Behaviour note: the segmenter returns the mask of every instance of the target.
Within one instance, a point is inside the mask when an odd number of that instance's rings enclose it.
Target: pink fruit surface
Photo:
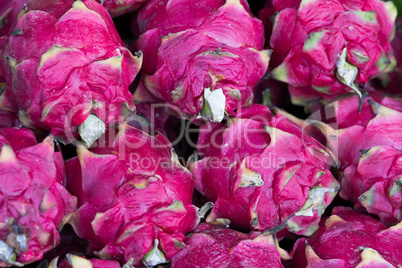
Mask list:
[[[348,207],[335,207],[332,212],[332,216],[321,221],[319,230],[310,238],[301,238],[296,243],[292,253],[293,258],[291,267],[299,268],[341,267],[345,268],[360,267],[376,267],[380,268],[397,267],[402,263],[402,223],[388,228],[387,226],[375,219],[367,215],[359,213]]]
[[[194,156],[189,162],[189,168],[196,180],[196,189],[214,203],[214,207],[206,222],[224,223],[242,229],[264,230],[271,229],[275,232],[285,228],[289,231],[301,235],[311,235],[317,228],[321,216],[338,191],[339,185],[329,170],[332,159],[331,153],[317,141],[310,137],[283,112],[279,112],[275,115],[265,106],[255,104],[249,107],[238,109],[235,118],[229,120],[227,125],[220,123],[207,123],[201,126],[197,147],[199,156]]]
[[[138,20],[140,35],[136,45],[144,54],[144,58],[142,82],[144,86],[139,86],[134,96],[137,101],[147,101],[138,97],[146,95],[141,91],[147,91],[161,102],[170,104],[178,108],[179,112],[176,116],[188,119],[220,122],[225,116],[233,116],[236,109],[251,104],[253,95],[252,89],[267,70],[270,55],[270,51],[263,50],[264,42],[264,33],[262,23],[251,15],[247,2],[243,0],[204,0],[200,1],[188,0],[183,1],[165,0],[151,0],[139,11]]]
[[[132,95],[127,88],[134,79],[141,65],[142,55],[133,56],[122,42],[110,17],[102,6],[94,1],[31,0],[27,4],[26,14],[21,14],[12,35],[8,37],[6,46],[2,53],[2,72],[8,86],[0,99],[0,108],[18,112],[21,123],[26,127],[43,129],[49,131],[58,139],[66,143],[74,142],[79,137],[89,145],[100,136],[108,126],[115,124],[127,117],[134,109]]]
[[[19,13],[23,10],[24,6],[28,1],[29,0],[10,0],[6,1],[1,1],[0,4],[0,37],[6,35],[10,34],[16,23],[18,18],[17,18]]]
[[[326,139],[328,148],[336,154],[340,162],[339,177],[341,184],[340,196],[355,203],[355,208],[363,208],[370,213],[375,214],[385,223],[398,223],[402,218],[402,183],[401,179],[402,167],[400,163],[402,159],[402,100],[385,97],[378,94],[370,98],[364,99],[360,113],[359,111],[359,98],[355,96],[345,97],[325,107],[327,111],[333,111],[333,122],[326,124],[318,121],[313,123],[320,128]]]
[[[304,105],[308,102],[322,98],[333,101],[337,96],[352,92],[360,93],[361,87],[365,85],[370,79],[383,72],[389,71],[392,66],[393,55],[390,43],[397,13],[396,8],[392,1],[385,2],[377,0],[362,1],[324,0],[303,0],[296,6],[296,1],[285,1],[286,5],[279,7],[280,11],[276,16],[270,43],[272,47],[284,62],[270,73],[277,79],[289,83],[289,90],[294,104]]]
[[[396,61],[396,65],[394,69],[390,72],[380,74],[374,79],[370,81],[371,86],[376,90],[389,94],[395,95],[402,96],[402,18],[398,17],[395,24],[395,36],[391,43],[394,54]]]
[[[48,268],[121,268],[121,266],[119,262],[111,260],[93,259],[88,259],[84,257],[86,256],[80,256],[72,254],[67,254],[65,259],[58,264],[57,265],[58,259],[58,258],[54,259],[49,265]]]
[[[285,250],[280,249],[276,241],[272,236],[259,233],[246,234],[224,227],[202,223],[189,235],[186,241],[186,245],[183,249],[173,256],[171,264],[172,268],[192,267],[196,264],[200,267],[210,268],[215,267],[225,268],[226,267],[244,268],[249,267],[262,268],[269,267],[276,268],[283,267],[281,260],[281,253],[284,258],[289,257]]]
[[[1,128],[10,127],[15,127],[19,126],[20,123],[16,114],[12,112],[0,109],[0,130]]]
[[[140,8],[147,0],[98,0],[96,1],[100,2],[109,13],[112,17],[114,17],[122,15],[126,13],[134,11]]]
[[[1,148],[0,159],[0,257],[0,267],[6,267],[14,265],[21,266],[41,259],[44,253],[54,248],[60,241],[58,230],[61,226],[64,218],[76,208],[76,198],[69,194],[63,185],[65,172],[61,154],[54,152],[54,141],[52,135],[38,144],[32,131],[27,129],[9,128],[0,129],[0,144]]]
[[[79,236],[90,241],[89,251],[104,259],[115,259],[124,263],[131,261],[133,265],[138,265],[142,262],[147,265],[155,265],[166,262],[180,249],[184,246],[183,242],[187,233],[195,228],[199,220],[196,207],[192,205],[191,200],[194,187],[194,182],[189,171],[181,166],[168,140],[161,135],[151,136],[137,129],[127,126],[121,129],[115,137],[105,136],[105,143],[101,143],[90,151],[82,147],[78,147],[78,157],[72,159],[67,162],[69,190],[78,197],[79,208],[73,215],[71,223]]]

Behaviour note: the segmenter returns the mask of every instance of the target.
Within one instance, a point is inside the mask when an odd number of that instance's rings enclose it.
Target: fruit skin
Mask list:
[[[189,235],[186,241],[186,245],[183,249],[173,256],[171,264],[172,268],[187,267],[192,267],[195,263],[199,267],[218,267],[222,268],[229,267],[234,267],[238,268],[243,267],[283,267],[281,260],[281,254],[285,257],[289,257],[287,253],[279,247],[272,236],[259,233],[254,233],[246,234],[224,227],[202,223]]]
[[[45,252],[49,251],[59,244],[60,240],[58,229],[63,225],[63,219],[69,215],[76,207],[77,203],[76,198],[69,194],[64,187],[65,175],[63,160],[60,152],[54,153],[54,141],[51,135],[38,144],[32,131],[27,129],[9,128],[0,129],[0,144],[1,148],[0,159],[0,204],[0,239],[1,257],[0,267],[18,266],[40,260]]]
[[[11,127],[15,127],[19,126],[20,123],[16,114],[12,112],[0,109],[0,129],[2,128]]]
[[[391,43],[394,54],[396,61],[396,65],[395,69],[391,72],[383,73],[377,76],[377,77],[370,81],[370,85],[375,88],[375,90],[382,92],[386,94],[402,96],[402,89],[401,91],[402,85],[402,18],[398,17],[395,23],[395,36]]]
[[[355,203],[355,208],[363,209],[378,216],[383,222],[391,224],[401,221],[402,217],[402,188],[400,176],[402,172],[402,167],[400,163],[402,159],[401,133],[402,119],[402,100],[373,94],[373,97],[366,97],[359,113],[359,98],[355,95],[342,98],[325,107],[326,112],[332,111],[332,123],[327,124],[312,120],[313,125],[318,126],[326,137],[327,147],[336,154],[340,162],[339,177],[341,184],[340,196]]]
[[[23,10],[24,6],[28,0],[7,0],[9,1],[4,1],[0,2],[0,36],[10,34],[11,28],[12,30],[15,25],[17,21],[18,14]]]
[[[394,66],[392,49],[390,44],[395,20],[397,14],[396,9],[392,1],[384,2],[377,0],[361,1],[327,0],[303,0],[298,7],[293,6],[298,1],[284,1],[290,6],[281,10],[276,17],[270,44],[283,60],[282,64],[272,71],[273,77],[288,84],[293,103],[299,105],[322,98],[328,100],[334,100],[337,96],[352,92],[359,93],[359,85],[363,86],[372,78],[380,73],[389,71]]]
[[[189,160],[188,166],[196,181],[196,189],[214,203],[214,207],[206,222],[221,222],[230,223],[234,227],[246,230],[250,229],[263,231],[271,228],[275,232],[285,228],[289,231],[301,235],[310,235],[317,229],[321,215],[337,193],[339,185],[329,170],[330,164],[333,160],[330,152],[323,147],[319,142],[309,136],[289,118],[285,113],[280,111],[274,116],[267,107],[255,104],[249,107],[239,109],[233,119],[228,122],[228,127],[220,123],[207,123],[201,126],[197,149],[201,159],[196,156]]]
[[[332,216],[321,221],[319,230],[314,235],[309,238],[302,238],[297,241],[291,253],[293,258],[291,267],[306,267],[310,268],[329,267],[341,267],[345,268],[360,267],[398,267],[402,262],[402,227],[401,223],[394,226],[388,227],[379,221],[365,214],[359,213],[348,207],[335,207],[332,212]]]
[[[58,139],[66,143],[74,142],[79,135],[90,145],[108,126],[116,124],[131,113],[134,109],[132,95],[127,88],[134,79],[141,65],[142,58],[140,54],[133,56],[124,45],[114,27],[113,21],[102,6],[94,1],[33,0],[27,3],[28,8],[26,13],[20,17],[12,35],[2,37],[1,43],[6,43],[5,49],[2,53],[2,72],[7,84],[6,90],[0,99],[0,108],[18,112],[21,123],[26,127],[43,129],[49,131]],[[83,136],[80,126],[90,118],[95,118],[103,126],[96,130],[97,137],[86,138],[86,130]]]
[[[136,10],[140,8],[147,0],[96,0],[99,2],[103,5],[112,17],[116,17]]]
[[[69,190],[78,197],[79,208],[73,215],[71,223],[76,233],[81,237],[90,241],[89,251],[104,259],[115,259],[124,263],[130,261],[135,265],[139,265],[142,261],[145,265],[158,264],[170,259],[183,245],[185,234],[194,229],[199,221],[196,207],[192,205],[191,200],[194,187],[194,182],[189,171],[180,165],[169,141],[161,135],[151,136],[135,128],[125,126],[114,136],[104,137],[105,141],[89,151],[82,147],[78,147],[78,157],[66,162],[68,173]]]
[[[119,262],[110,260],[92,259],[86,259],[85,256],[80,256],[72,254],[67,254],[65,259],[58,265],[57,266],[58,258],[56,258],[49,264],[48,268],[121,268]]]
[[[144,58],[142,82],[135,92],[134,99],[139,102],[150,101],[143,97],[152,98],[150,94],[161,102],[173,105],[180,111],[176,116],[187,119],[213,121],[219,122],[227,115],[232,116],[239,107],[250,105],[253,97],[252,89],[267,70],[270,55],[270,51],[263,50],[264,42],[264,33],[261,21],[252,17],[247,2],[243,0],[204,0],[200,1],[188,0],[181,1],[163,0],[151,0],[139,11],[138,20],[140,35],[136,47],[144,53]],[[146,95],[143,91],[150,91]]]

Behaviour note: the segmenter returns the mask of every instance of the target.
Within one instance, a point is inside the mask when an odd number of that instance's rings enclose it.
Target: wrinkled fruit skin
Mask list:
[[[227,115],[233,116],[237,108],[251,104],[253,95],[252,89],[267,70],[270,55],[270,51],[263,50],[264,42],[264,34],[262,22],[252,16],[246,1],[232,0],[204,0],[200,1],[188,0],[182,1],[162,0],[151,0],[140,11],[138,17],[138,25],[141,34],[136,47],[144,53],[143,78],[142,83],[145,85],[138,88],[134,98],[138,101],[146,101],[136,95],[144,96],[141,91],[148,91],[161,102],[165,102],[174,106],[180,111],[174,115],[182,118],[203,120],[220,122]]]
[[[293,264],[291,267],[299,268],[341,267],[346,268],[359,267],[357,268],[381,267],[388,268],[395,267],[399,267],[402,262],[402,223],[388,228],[387,226],[375,219],[367,215],[359,213],[348,207],[335,207],[332,212],[332,216],[321,221],[319,230],[310,238],[302,238],[297,241],[291,254],[293,254]]]
[[[85,256],[79,256],[71,254],[67,254],[66,259],[64,259],[58,266],[57,264],[58,258],[54,259],[49,265],[48,268],[121,268],[121,266],[119,262],[111,260],[91,259],[86,259]]]
[[[252,105],[251,107],[239,109],[235,118],[230,121],[228,127],[220,123],[207,123],[201,126],[197,147],[201,160],[192,159],[189,163],[189,168],[195,178],[197,190],[214,203],[214,207],[206,222],[227,223],[223,218],[229,219],[232,226],[243,229],[266,230],[272,228],[273,233],[286,227],[288,231],[301,235],[310,235],[317,229],[321,215],[337,193],[339,185],[328,169],[332,159],[329,152],[314,139],[310,137],[284,114],[280,112],[275,116],[264,105]]]
[[[366,84],[369,79],[392,68],[393,53],[390,43],[395,20],[397,14],[396,9],[392,1],[384,2],[377,0],[359,1],[331,0],[305,0],[295,7],[296,1],[284,1],[285,6],[277,6],[281,11],[276,16],[270,44],[274,51],[279,54],[284,62],[271,72],[275,78],[289,84],[289,90],[294,104],[303,105],[307,102],[322,98],[328,100],[333,100],[338,96],[350,92],[359,91],[359,86]]]
[[[114,17],[122,15],[126,13],[134,11],[140,8],[147,0],[96,0],[99,2],[103,5],[112,17]]]
[[[10,34],[11,28],[12,30],[17,21],[18,14],[21,12],[24,7],[24,4],[29,1],[27,0],[7,0],[9,1],[4,1],[0,2],[0,37],[4,35]]]
[[[75,210],[77,204],[76,198],[69,194],[64,187],[65,173],[63,159],[60,152],[54,153],[54,142],[51,136],[38,144],[32,131],[27,129],[5,128],[0,131],[0,144],[1,148],[0,159],[0,245],[1,252],[0,257],[0,267],[6,267],[30,263],[41,259],[44,253],[52,249],[59,244],[60,240],[58,229],[62,223],[64,217]]]
[[[371,86],[373,86],[377,90],[389,94],[395,95],[402,96],[402,89],[401,91],[402,85],[402,18],[398,17],[395,23],[395,36],[391,43],[395,58],[397,63],[395,69],[391,72],[383,73],[379,75],[374,79],[370,81]]]
[[[90,114],[100,119],[107,126],[115,124],[131,113],[134,108],[132,96],[128,89],[129,84],[133,81],[141,65],[142,55],[134,56],[125,47],[118,34],[110,17],[102,6],[94,1],[77,1],[69,0],[45,1],[33,0],[27,3],[28,8],[26,13],[20,17],[12,35],[3,37],[0,43],[6,39],[6,47],[2,54],[2,72],[7,84],[6,91],[0,99],[0,108],[18,112],[21,123],[26,127],[44,129],[50,131],[58,139],[66,143],[72,142],[78,135],[78,127],[86,121]]]
[[[402,148],[401,144],[402,132],[402,100],[385,97],[373,96],[373,98],[366,98],[359,114],[359,100],[357,96],[351,96],[343,98],[326,107],[327,111],[333,110],[335,122],[331,124],[317,123],[326,137],[328,148],[338,156],[340,163],[340,178],[341,185],[340,196],[355,203],[355,208],[363,208],[370,213],[375,214],[385,223],[396,223],[402,220],[402,183],[401,179],[402,167]]]
[[[134,266],[143,263],[162,262],[164,257],[168,261],[183,245],[185,234],[195,228],[198,223],[197,208],[192,205],[191,200],[194,187],[194,182],[189,171],[180,165],[170,144],[162,135],[152,136],[132,127],[127,127],[120,130],[114,140],[108,137],[107,142],[89,151],[83,148],[78,148],[78,158],[74,158],[66,163],[67,169],[73,171],[68,174],[69,190],[79,198],[79,208],[73,215],[72,224],[74,229],[79,236],[90,241],[90,251],[103,259],[115,259],[123,262],[132,261]],[[158,259],[152,259],[155,255],[163,257]],[[152,248],[157,254],[152,254]]]
[[[199,267],[213,268],[212,267],[228,268],[237,267],[235,268],[248,267],[273,267],[283,267],[281,260],[281,256],[273,237],[268,235],[262,235],[258,236],[258,233],[246,234],[223,227],[202,223],[189,235],[186,241],[186,245],[183,249],[173,256],[171,264],[172,268],[191,267],[195,264]]]

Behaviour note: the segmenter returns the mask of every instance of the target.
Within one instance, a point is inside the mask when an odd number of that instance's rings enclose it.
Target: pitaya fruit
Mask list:
[[[397,64],[395,68],[392,72],[383,73],[379,75],[374,79],[370,81],[370,85],[378,91],[383,92],[387,94],[397,95],[402,96],[402,18],[398,17],[395,24],[396,25],[395,36],[391,44]]]
[[[386,106],[382,105],[370,98],[365,98],[359,113],[359,99],[356,95],[343,98],[325,107],[327,112],[326,117],[332,117],[333,122],[327,124],[317,121],[312,123],[319,127],[326,137],[328,148],[336,154],[340,162],[339,172],[341,185],[340,196],[345,199],[355,202],[356,208],[365,208],[369,213],[376,214],[384,223],[395,223],[402,220],[402,182],[401,178],[402,170],[402,143],[402,100],[393,99],[388,97],[380,99],[376,95],[376,99]],[[334,112],[331,116],[329,111]],[[326,113],[321,112],[320,116]]]
[[[142,81],[136,91],[134,97],[136,101],[148,101],[151,95],[160,101],[174,106],[181,112],[175,116],[196,121],[205,120],[219,122],[223,119],[225,115],[233,116],[237,108],[251,104],[253,96],[252,89],[267,70],[271,51],[263,50],[264,42],[264,33],[261,21],[252,17],[246,0],[184,0],[180,1],[168,0],[150,0],[140,11],[138,17],[139,30],[141,34],[136,45],[144,54],[143,74]]]
[[[70,195],[64,187],[65,172],[61,152],[54,153],[54,141],[52,136],[47,137],[44,141],[38,144],[32,131],[27,129],[5,128],[0,131],[0,144],[1,148],[0,159],[0,261],[0,267],[21,266],[41,259],[44,253],[54,248],[60,241],[58,229],[62,224],[64,218],[76,208],[76,198]]]
[[[402,263],[402,222],[387,229],[387,226],[370,216],[359,213],[348,207],[335,207],[332,212],[332,216],[321,221],[319,230],[310,238],[302,238],[297,241],[291,254],[293,258],[291,267],[300,268],[311,268],[332,267],[353,268],[351,267],[364,268],[374,267],[381,268],[389,268],[400,267]]]
[[[229,267],[234,267],[238,268],[245,267],[263,268],[268,267],[282,267],[281,258],[286,259],[290,259],[288,253],[279,247],[276,240],[272,235],[257,233],[246,234],[224,227],[202,223],[189,235],[186,241],[186,245],[183,249],[173,256],[171,263],[171,268],[193,267],[195,263],[199,267],[218,267],[222,268]]]
[[[42,0],[31,0],[27,5],[26,13],[21,16],[2,54],[2,59],[7,59],[9,68],[2,68],[8,86],[0,101],[0,108],[17,111],[21,122],[25,127],[49,130],[58,139],[64,142],[72,142],[79,135],[83,141],[89,145],[101,135],[108,126],[115,124],[130,114],[134,108],[132,96],[128,89],[129,85],[134,79],[141,65],[142,55],[133,56],[123,44],[106,10],[97,2],[89,0],[80,1]]]
[[[321,216],[338,191],[339,185],[329,170],[330,164],[333,160],[331,153],[317,141],[310,137],[281,111],[274,116],[267,107],[260,104],[238,110],[235,118],[228,121],[228,127],[221,123],[207,123],[201,126],[197,147],[201,160],[197,160],[197,156],[189,160],[189,168],[195,178],[197,190],[215,204],[211,213],[207,218],[207,222],[214,223],[232,224],[236,228],[259,230],[271,229],[275,232],[286,227],[288,231],[301,235],[311,235],[317,228]]]
[[[121,266],[119,262],[111,260],[92,259],[88,259],[84,256],[80,256],[72,254],[67,254],[65,259],[58,265],[57,266],[58,258],[53,259],[47,268],[121,268]]]
[[[147,0],[96,0],[99,2],[104,6],[112,17],[114,17],[122,15],[126,13],[134,11],[140,8]]]
[[[278,53],[284,62],[271,72],[273,78],[289,83],[289,90],[294,104],[302,105],[320,98],[332,100],[339,96],[352,91],[360,95],[360,87],[365,85],[369,79],[383,72],[389,71],[395,65],[391,63],[393,57],[390,43],[397,13],[395,6],[392,1],[368,0],[347,1],[343,0],[304,0],[295,8],[296,1],[284,1],[286,4],[276,16],[272,36],[270,40],[271,47]]]
[[[18,14],[24,9],[24,6],[28,0],[8,0],[6,1],[1,1],[0,4],[0,37],[6,35],[10,34],[10,30],[13,29],[17,21]]]
[[[199,219],[196,207],[191,204],[194,182],[189,171],[180,165],[169,141],[161,135],[151,136],[135,128],[124,126],[115,137],[105,137],[105,141],[89,151],[82,147],[78,147],[78,156],[66,162],[68,173],[69,190],[78,197],[79,208],[73,215],[71,222],[76,233],[81,237],[90,241],[89,251],[104,259],[113,259],[138,265],[143,262],[147,267],[168,261],[183,245],[185,234],[194,229],[198,223]]]

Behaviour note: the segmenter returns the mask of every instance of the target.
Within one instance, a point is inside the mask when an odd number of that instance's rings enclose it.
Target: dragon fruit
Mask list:
[[[319,127],[326,137],[328,148],[338,156],[340,163],[339,169],[341,186],[340,196],[355,203],[356,208],[366,209],[368,213],[376,214],[384,223],[395,223],[402,220],[402,183],[401,179],[402,167],[400,163],[402,159],[401,135],[402,131],[402,100],[394,99],[387,97],[380,99],[377,95],[373,98],[365,98],[360,113],[358,96],[350,96],[341,99],[327,106],[325,110],[334,112],[333,123],[312,122]]]
[[[49,265],[48,268],[121,268],[119,262],[111,260],[92,259],[88,259],[83,256],[80,256],[72,254],[66,254],[66,259],[62,261],[59,265],[57,265],[58,259],[58,258],[54,259]]]
[[[352,92],[361,95],[360,90],[371,78],[383,72],[391,70],[394,65],[393,53],[390,43],[397,13],[395,6],[392,1],[385,2],[378,0],[358,1],[330,0],[303,0],[295,7],[296,1],[285,1],[286,5],[279,7],[280,11],[276,17],[270,44],[283,60],[283,63],[271,72],[273,77],[289,84],[289,90],[294,104],[303,105],[310,101],[322,98],[328,100],[334,100],[337,96]]]
[[[96,0],[99,2],[104,6],[112,17],[114,17],[122,15],[129,12],[134,11],[140,8],[146,1],[147,0]]]
[[[377,76],[377,77],[370,81],[370,85],[378,91],[383,92],[387,94],[402,96],[402,89],[401,91],[402,85],[402,18],[397,17],[395,25],[396,25],[395,36],[391,44],[397,64],[395,68],[392,72],[383,73]]]
[[[219,267],[223,268],[228,267],[262,267],[283,267],[281,261],[281,257],[285,259],[290,258],[287,252],[280,248],[272,235],[254,233],[246,234],[223,227],[202,223],[189,235],[184,248],[172,257],[171,268],[192,267],[196,264],[200,267]]]
[[[18,14],[24,9],[24,5],[29,0],[10,0],[6,1],[2,1],[0,4],[0,36],[4,36],[5,35],[10,34],[11,29],[14,27],[17,21]]]
[[[339,185],[328,169],[333,161],[331,153],[316,140],[308,136],[293,122],[283,112],[279,112],[274,116],[266,106],[254,104],[250,107],[242,108],[237,111],[236,117],[228,121],[228,127],[221,123],[207,123],[201,126],[197,147],[202,160],[197,160],[197,154],[189,162],[189,168],[192,172],[196,182],[196,189],[214,203],[214,208],[207,218],[207,222],[212,223],[230,224],[234,227],[244,229],[279,231],[284,228],[291,232],[301,235],[311,235],[317,228],[321,216],[338,191]]]
[[[263,49],[264,43],[264,33],[261,21],[252,17],[246,0],[184,0],[180,1],[166,0],[151,0],[139,11],[138,20],[140,35],[136,46],[144,53],[143,75],[142,81],[136,91],[134,97],[137,102],[149,101],[144,96],[156,98],[159,102],[171,104],[181,112],[175,116],[196,121],[211,121],[220,122],[226,115],[233,116],[238,107],[250,105],[253,97],[252,89],[266,72],[271,52]]]
[[[168,140],[161,135],[151,136],[137,129],[124,125],[114,138],[111,133],[100,140],[105,141],[89,151],[83,147],[77,148],[78,156],[66,162],[68,173],[69,190],[78,197],[79,208],[73,215],[71,223],[76,233],[81,237],[90,241],[89,251],[104,259],[113,259],[138,265],[143,262],[147,267],[168,261],[183,245],[185,234],[194,229],[198,223],[199,219],[196,207],[191,204],[194,182],[189,171],[181,166]]]
[[[21,15],[15,28],[8,40],[6,47],[2,54],[2,59],[8,59],[2,63],[7,87],[0,100],[0,108],[17,111],[21,122],[26,127],[43,129],[49,131],[58,139],[66,143],[74,142],[78,136],[89,145],[101,135],[110,125],[114,125],[129,115],[134,108],[132,95],[127,88],[134,79],[141,65],[142,55],[133,56],[121,41],[110,17],[102,6],[94,1],[31,0],[27,5],[26,13]]]
[[[64,187],[65,173],[61,152],[55,153],[53,137],[49,136],[45,140],[38,144],[32,131],[27,129],[5,128],[0,131],[0,144],[1,148],[0,159],[0,210],[0,267],[21,266],[41,259],[44,253],[54,248],[60,241],[58,229],[63,224],[63,219],[76,208],[76,198],[70,195]]]
[[[356,267],[360,268],[367,267],[400,267],[402,260],[402,222],[387,229],[387,226],[375,219],[367,215],[359,213],[348,207],[335,207],[330,217],[321,221],[319,230],[310,238],[302,238],[297,241],[291,254],[293,257],[293,267],[298,268],[305,268],[336,267],[349,268]]]

